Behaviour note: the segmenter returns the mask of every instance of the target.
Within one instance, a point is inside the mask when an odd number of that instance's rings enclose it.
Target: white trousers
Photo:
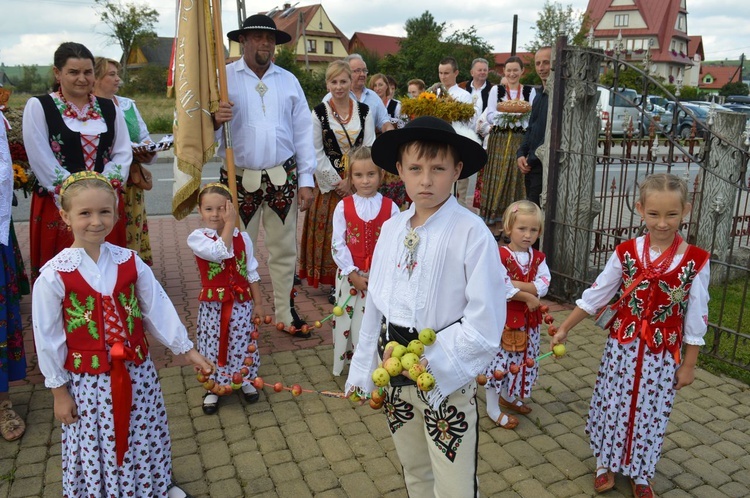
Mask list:
[[[410,498],[463,498],[478,497],[477,461],[478,443],[478,411],[476,395],[477,384],[473,381],[446,398],[437,410],[433,410],[426,402],[423,394],[414,386],[387,388],[386,414],[396,449],[403,468],[407,491]]]

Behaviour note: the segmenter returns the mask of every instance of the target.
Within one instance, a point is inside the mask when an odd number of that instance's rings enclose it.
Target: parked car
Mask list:
[[[653,103],[651,103],[648,110],[644,113],[643,128],[643,135],[649,135],[652,121],[653,119],[656,131],[660,133],[666,133],[671,130],[673,118],[672,111],[668,110],[660,105]]]
[[[639,103],[640,97],[636,91],[632,89],[625,89],[614,91],[608,88],[600,87],[599,92],[598,106],[600,109],[600,116],[601,124],[600,133],[604,133],[608,122],[610,123],[612,135],[624,135],[632,118],[634,133],[638,134],[641,113],[637,106]]]
[[[670,101],[666,98],[662,96],[653,95],[649,95],[647,98],[648,102],[653,105],[659,106],[665,109],[666,109],[667,105]]]
[[[706,129],[706,122],[711,106],[697,105],[695,103],[681,102],[682,106],[690,112],[685,113],[682,109],[677,110],[678,116],[677,135],[681,138],[686,139],[690,137],[693,124],[697,119],[696,132],[696,136],[701,136]],[[714,105],[713,108],[717,111],[728,111],[729,109],[719,105]]]
[[[746,115],[746,120],[750,122],[750,105],[741,104],[733,103],[729,103],[722,106],[734,112],[742,113]]]
[[[737,103],[741,104],[750,105],[750,96],[735,95],[731,95],[726,97],[725,102],[728,103]]]

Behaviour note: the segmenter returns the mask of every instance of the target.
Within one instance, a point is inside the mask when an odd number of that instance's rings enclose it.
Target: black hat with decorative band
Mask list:
[[[452,145],[457,150],[459,157],[455,159],[464,163],[459,179],[467,178],[482,169],[487,161],[487,154],[481,145],[472,139],[457,133],[451,124],[439,118],[428,116],[422,116],[411,121],[402,128],[383,133],[376,139],[372,146],[372,157],[375,164],[386,171],[398,175],[398,171],[396,165],[399,147],[404,144],[416,141],[446,143]]]
[[[275,33],[275,42],[277,45],[289,42],[292,38],[288,33],[278,30],[274,21],[268,16],[261,14],[257,14],[249,17],[244,21],[241,29],[231,31],[226,35],[231,41],[239,42],[239,36],[248,31],[271,31]]]

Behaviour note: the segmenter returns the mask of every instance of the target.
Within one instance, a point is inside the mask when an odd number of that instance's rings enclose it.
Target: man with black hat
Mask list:
[[[401,177],[412,203],[409,209],[394,216],[383,224],[372,260],[366,304],[358,341],[346,384],[347,393],[367,394],[374,388],[372,375],[381,359],[390,356],[393,340],[405,346],[417,338],[426,344],[421,362],[427,373],[409,370],[409,378],[399,374],[390,378],[390,388],[385,389],[388,423],[403,470],[408,493],[411,498],[479,496],[476,473],[478,440],[477,384],[475,379],[498,352],[506,314],[507,277],[493,236],[481,219],[459,204],[451,194],[453,183],[475,173],[484,166],[487,156],[482,146],[471,139],[458,134],[450,124],[438,118],[426,116],[412,120],[402,128],[382,134],[372,145],[372,158],[379,167]]]
[[[268,265],[273,286],[276,321],[284,324],[288,332],[306,338],[310,332],[298,330],[303,323],[293,320],[290,301],[297,255],[297,210],[306,211],[312,203],[313,174],[316,168],[310,112],[304,93],[296,77],[272,62],[276,45],[290,42],[290,35],[277,29],[273,20],[265,15],[258,14],[246,18],[242,28],[228,33],[228,38],[241,44],[244,52],[243,57],[227,66],[227,80],[230,103],[222,102],[214,116],[215,129],[229,121],[237,170],[237,184],[240,219],[256,245],[261,218],[265,232],[265,244],[269,253]],[[220,136],[219,156],[225,157],[225,142]],[[228,183],[226,170],[221,170],[222,182]]]

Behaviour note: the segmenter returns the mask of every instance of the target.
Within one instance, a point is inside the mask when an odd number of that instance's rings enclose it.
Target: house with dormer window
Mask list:
[[[291,48],[295,53],[297,62],[311,71],[324,71],[330,62],[345,58],[348,54],[349,40],[330,19],[321,4],[302,6],[286,3],[280,8],[275,8],[269,11],[260,13],[267,15],[273,19],[278,29],[286,32],[292,37],[291,41],[283,46]],[[239,44],[230,41],[230,56],[235,58],[241,56]],[[277,46],[278,51],[282,46]]]
[[[660,76],[672,84],[681,78],[685,86],[697,86],[700,74],[700,64],[704,57],[701,37],[688,36],[688,14],[686,0],[589,0],[587,11],[592,23],[595,47],[603,49],[607,55],[613,55],[618,47],[624,59],[632,63],[637,63],[643,60],[648,52],[652,62],[650,70],[652,75]]]

